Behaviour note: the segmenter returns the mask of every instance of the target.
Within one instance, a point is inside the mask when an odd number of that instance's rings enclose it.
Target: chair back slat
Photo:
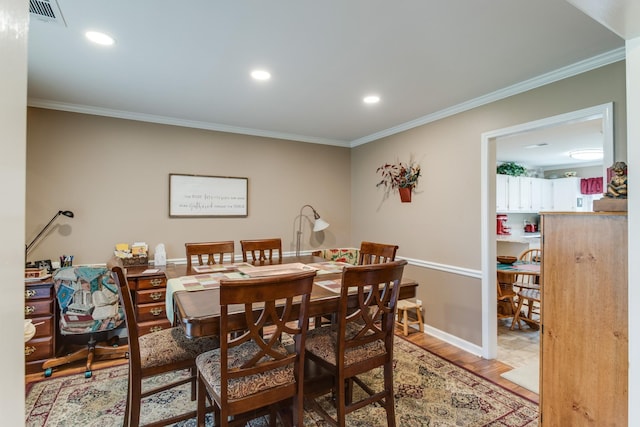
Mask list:
[[[247,279],[221,279],[220,284],[220,304],[221,308],[220,329],[221,395],[225,397],[229,380],[265,373],[292,364],[297,378],[303,378],[304,339],[308,325],[308,305],[316,271],[305,272]],[[228,353],[250,341],[255,343],[255,352],[245,358],[240,366],[229,367]],[[295,352],[282,352],[280,340],[284,333],[293,336]],[[239,311],[244,312],[244,323],[239,331],[237,322],[231,323],[230,316],[236,316]]]
[[[129,364],[131,371],[136,373],[140,377],[142,369],[140,355],[139,338],[135,310],[131,294],[126,275],[121,266],[114,266],[112,269],[112,278],[117,286],[120,300],[124,309],[126,326],[129,345]]]
[[[265,264],[282,263],[282,244],[280,238],[270,238],[268,239],[246,240],[240,240],[242,249],[243,261],[255,264]],[[248,258],[250,254],[251,259]]]
[[[197,259],[197,265],[206,265],[223,264],[226,256],[232,263],[234,260],[234,254],[235,250],[233,241],[222,241],[218,242],[207,242],[185,243],[185,247],[187,262],[187,274],[192,273],[194,258]]]
[[[346,349],[363,345],[378,340],[384,341],[388,351],[391,351],[395,322],[395,314],[401,280],[406,260],[401,260],[378,264],[371,264],[344,268],[342,276],[341,301],[338,319],[338,349],[337,360],[343,359]],[[357,307],[350,307],[347,302],[349,294],[357,291]]]
[[[361,244],[359,252],[358,265],[362,265],[382,263],[394,261],[398,247],[397,245],[386,244],[363,241]]]

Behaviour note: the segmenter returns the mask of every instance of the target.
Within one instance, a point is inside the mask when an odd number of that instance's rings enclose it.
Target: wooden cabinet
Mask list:
[[[566,213],[543,213],[542,218],[543,252],[542,267],[542,319],[540,381],[540,404],[541,426],[627,426],[628,400],[628,334],[627,219],[626,212]]]
[[[42,370],[42,363],[46,360],[55,356],[55,342],[57,326],[57,314],[54,286],[52,279],[45,279],[45,280],[25,283],[25,301],[24,310],[25,318],[30,318],[36,327],[36,332],[32,339],[25,343],[25,352],[26,372],[31,374]]]
[[[140,335],[172,327],[168,319],[167,320],[165,302],[167,277],[163,271],[151,274],[143,274],[146,268],[137,267],[133,268],[129,267],[127,270],[127,279],[132,295],[136,317],[138,330]]]

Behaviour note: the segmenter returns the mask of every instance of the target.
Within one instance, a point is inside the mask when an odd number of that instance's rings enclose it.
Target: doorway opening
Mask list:
[[[602,118],[603,150],[604,154],[603,163],[603,177],[606,183],[606,168],[612,164],[614,156],[613,149],[613,102],[600,105],[518,125],[486,132],[481,135],[481,216],[482,226],[481,237],[482,247],[481,251],[482,271],[482,310],[483,314],[482,331],[482,357],[489,359],[495,359],[497,355],[497,336],[496,271],[496,139],[537,130],[598,118]]]

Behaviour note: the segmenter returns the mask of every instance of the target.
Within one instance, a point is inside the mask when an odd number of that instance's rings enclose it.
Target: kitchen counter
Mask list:
[[[511,235],[496,235],[497,247],[497,255],[506,255],[517,256],[526,250],[531,249],[535,249],[540,247],[540,232],[530,233],[523,233],[525,232]]]
[[[528,244],[532,242],[532,239],[540,239],[540,235],[539,231],[534,233],[526,233],[507,235],[497,235],[495,239],[499,242],[504,242],[521,243]]]

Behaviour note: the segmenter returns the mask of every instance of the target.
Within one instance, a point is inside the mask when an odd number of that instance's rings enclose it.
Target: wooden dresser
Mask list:
[[[138,329],[140,335],[172,327],[166,315],[165,299],[167,278],[164,271],[150,274],[142,274],[149,267],[126,267],[127,280],[130,288],[135,309]]]
[[[543,256],[542,261],[542,311],[540,408],[541,426],[627,426],[628,402],[628,320],[627,219],[626,212],[558,213],[542,213]]]
[[[32,339],[25,343],[25,351],[26,373],[34,373],[42,371],[42,363],[46,360],[55,356],[55,342],[57,327],[57,308],[53,280],[50,278],[38,281],[25,282],[25,303],[24,310],[25,318],[32,319],[33,324],[36,325],[36,332]]]

